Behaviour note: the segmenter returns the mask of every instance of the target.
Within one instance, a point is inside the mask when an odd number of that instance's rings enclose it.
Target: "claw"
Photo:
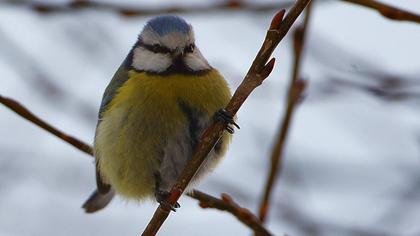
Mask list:
[[[176,212],[176,209],[179,208],[180,208],[180,204],[177,202],[173,205],[170,204],[167,200],[168,197],[170,193],[167,191],[157,190],[155,194],[156,200],[157,202],[161,204],[163,208],[169,209],[172,211]]]
[[[226,110],[222,109],[215,113],[215,119],[220,121],[226,124],[226,128],[225,129],[231,134],[235,133],[234,132],[234,128],[232,126],[232,125],[239,129],[240,129],[239,125],[235,122],[231,114],[229,114]]]
[[[176,208],[178,207],[170,205],[169,202],[168,202],[165,200],[164,200],[159,202],[163,208],[168,209],[169,209],[174,212],[176,212]]]

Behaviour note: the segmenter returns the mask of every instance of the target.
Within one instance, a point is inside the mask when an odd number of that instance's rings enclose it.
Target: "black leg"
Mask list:
[[[162,190],[160,190],[161,177],[159,173],[155,173],[155,195],[156,201],[162,205],[162,206],[175,212],[176,212],[176,208],[180,208],[180,204],[178,202],[176,203],[172,206],[167,200],[167,199],[169,196],[170,192]]]
[[[239,125],[235,122],[231,114],[229,114],[226,110],[222,109],[218,111],[217,111],[214,116],[215,119],[224,123],[225,123],[227,131],[232,134],[234,133],[234,129],[232,126],[232,125],[239,129],[240,129]]]
[[[178,202],[176,203],[172,206],[167,200],[167,199],[169,196],[170,192],[166,191],[159,190],[155,190],[155,193],[156,201],[162,205],[162,206],[175,212],[177,208],[180,208],[180,204]]]

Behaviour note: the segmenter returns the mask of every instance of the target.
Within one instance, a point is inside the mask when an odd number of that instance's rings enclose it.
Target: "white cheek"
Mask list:
[[[139,47],[134,49],[133,54],[133,58],[132,65],[135,69],[140,70],[158,72],[162,72],[164,71],[171,65],[172,61],[169,55],[164,54],[154,53],[143,48]]]
[[[185,57],[184,61],[186,65],[194,71],[197,71],[211,69],[211,68],[206,59],[203,57],[198,49],[195,49],[193,53],[188,53]]]

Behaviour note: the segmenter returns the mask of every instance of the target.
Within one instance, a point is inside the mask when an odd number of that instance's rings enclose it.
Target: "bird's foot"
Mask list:
[[[163,208],[169,209],[175,212],[177,208],[180,208],[180,204],[177,202],[173,205],[170,204],[167,200],[170,194],[170,192],[161,190],[156,190],[155,194],[156,200],[157,202],[161,204]]]
[[[234,134],[234,130],[233,126],[234,126],[239,129],[240,129],[239,125],[235,122],[233,116],[223,109],[221,109],[215,113],[214,118],[219,121],[223,122],[226,126],[225,130],[226,129],[230,134]]]

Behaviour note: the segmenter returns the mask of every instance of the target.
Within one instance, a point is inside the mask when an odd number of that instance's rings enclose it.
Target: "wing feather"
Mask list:
[[[98,120],[97,127],[98,127],[103,117],[104,112],[107,110],[108,106],[111,102],[118,92],[119,88],[123,86],[124,84],[129,78],[128,72],[130,68],[131,52],[120,66],[114,75],[111,81],[105,90],[100,107],[98,115]],[[95,154],[96,166],[95,164],[96,172],[96,179],[98,191],[101,194],[105,194],[109,192],[111,188],[111,185],[105,182],[101,176],[100,170],[98,166],[98,161],[100,158],[100,152],[95,150]],[[96,140],[96,133],[95,138]]]

